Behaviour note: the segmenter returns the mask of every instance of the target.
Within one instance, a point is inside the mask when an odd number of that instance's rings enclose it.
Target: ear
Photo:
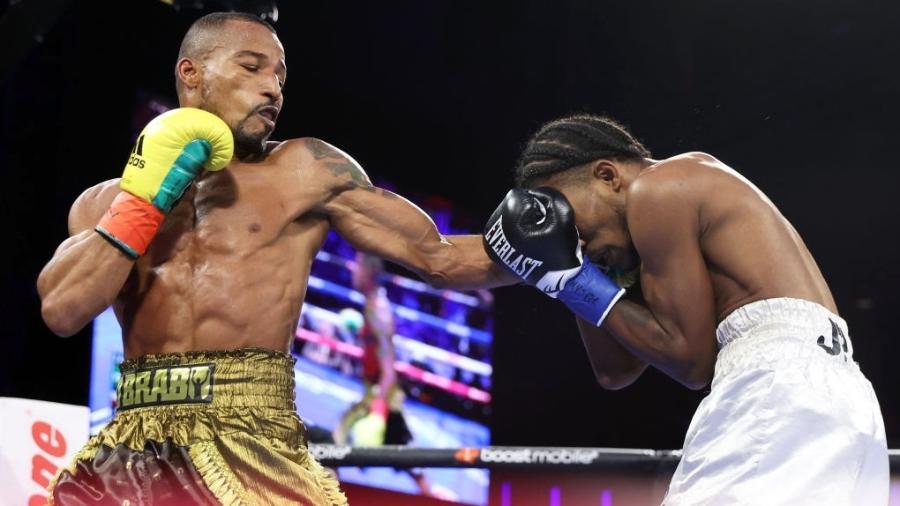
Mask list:
[[[610,186],[613,191],[620,191],[622,183],[619,168],[613,160],[601,159],[594,162],[591,168],[591,174],[593,178],[598,179]]]
[[[191,59],[186,57],[180,59],[176,64],[176,76],[186,90],[192,90],[196,88],[200,85],[202,79],[200,66]]]

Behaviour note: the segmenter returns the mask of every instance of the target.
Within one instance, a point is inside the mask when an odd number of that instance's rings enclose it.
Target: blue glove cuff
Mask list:
[[[616,284],[593,264],[585,261],[578,273],[566,282],[564,289],[559,294],[558,299],[565,303],[571,311],[585,320],[599,327],[613,306],[626,291]]]

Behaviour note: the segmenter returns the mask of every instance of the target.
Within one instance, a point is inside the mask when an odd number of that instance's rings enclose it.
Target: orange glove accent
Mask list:
[[[145,253],[166,215],[152,204],[127,192],[121,192],[115,199],[96,227],[96,231],[132,258],[136,259]]]

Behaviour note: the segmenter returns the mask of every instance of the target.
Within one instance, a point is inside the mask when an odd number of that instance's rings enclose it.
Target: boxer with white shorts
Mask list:
[[[888,472],[884,424],[874,391],[853,360],[853,351],[845,321],[817,304],[797,299],[781,298],[756,301],[733,311],[716,329],[720,348],[710,394],[703,400],[694,417],[686,437],[683,457],[670,485],[667,505],[724,504],[808,504],[875,505],[887,503]]]
[[[739,173],[706,153],[688,153],[657,161],[630,133],[610,118],[576,115],[545,124],[528,142],[516,170],[517,188],[510,191],[486,225],[484,247],[495,262],[572,309],[597,379],[604,388],[619,389],[633,383],[650,364],[693,390],[712,386],[690,424],[682,458],[663,504],[670,505],[886,505],[889,479],[884,425],[875,393],[853,359],[849,333],[820,270],[796,230],[763,193]],[[625,289],[639,280],[643,300],[625,297]]]

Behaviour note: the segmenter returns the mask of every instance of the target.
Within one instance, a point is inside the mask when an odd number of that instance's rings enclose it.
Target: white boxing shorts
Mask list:
[[[853,360],[853,350],[845,321],[818,304],[797,299],[779,298],[753,302],[734,311],[716,328],[719,349],[711,391],[698,407],[687,432],[682,456],[663,504],[667,506],[734,505],[838,505],[883,506],[889,501],[889,464],[883,419],[874,390]]]

